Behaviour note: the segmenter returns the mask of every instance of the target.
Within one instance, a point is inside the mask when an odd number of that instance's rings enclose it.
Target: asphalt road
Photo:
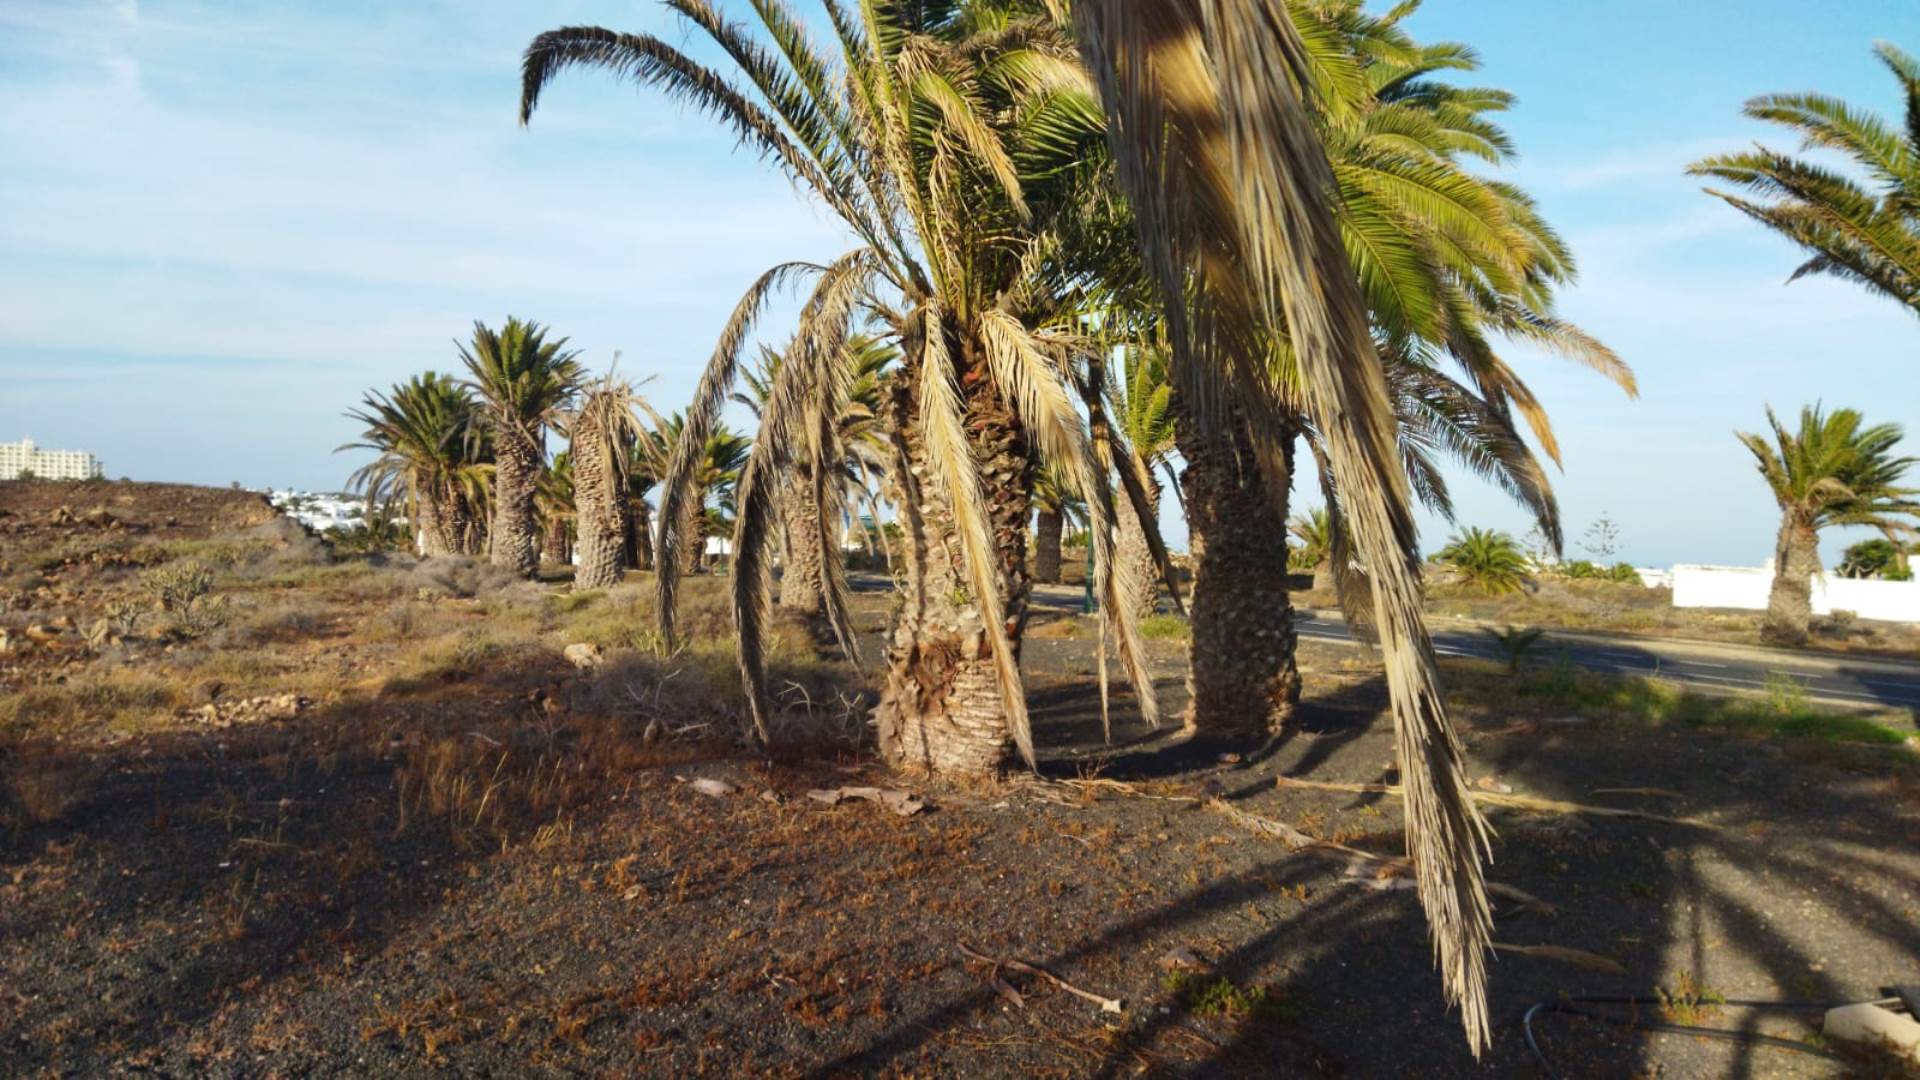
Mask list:
[[[1765,648],[1548,630],[1531,654],[1566,661],[1584,669],[1626,675],[1653,676],[1707,692],[1765,691],[1773,678],[1791,678],[1810,699],[1855,705],[1910,709],[1920,713],[1920,664],[1876,657],[1857,658],[1832,654],[1803,654]],[[1475,627],[1451,627],[1442,622],[1429,622],[1437,653],[1447,656],[1501,659],[1497,646],[1485,630]],[[1339,617],[1298,611],[1295,629],[1305,638],[1357,645]],[[1069,586],[1036,586],[1033,603],[1052,610],[1080,611],[1083,592]]]

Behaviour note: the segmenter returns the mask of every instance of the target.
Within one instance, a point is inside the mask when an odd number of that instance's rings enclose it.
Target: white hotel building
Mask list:
[[[102,468],[94,454],[82,451],[58,450],[52,451],[39,449],[30,438],[16,443],[0,443],[0,479],[16,479],[23,473],[28,473],[37,478],[59,480],[87,480],[102,477]]]

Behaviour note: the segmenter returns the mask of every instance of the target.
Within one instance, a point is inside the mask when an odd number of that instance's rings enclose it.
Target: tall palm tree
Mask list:
[[[1054,330],[1061,294],[1041,283],[1075,275],[1080,249],[1060,242],[1067,224],[1099,188],[1082,163],[1101,146],[1100,112],[1059,20],[1036,2],[862,4],[857,15],[828,2],[837,58],[815,49],[801,23],[780,0],[757,1],[755,30],[724,21],[705,0],[677,0],[671,5],[693,31],[726,54],[733,78],[699,64],[661,38],[589,28],[555,30],[534,40],[523,63],[523,120],[561,69],[586,64],[650,85],[707,109],[836,213],[861,245],[828,266],[782,265],[764,274],[736,308],[703,377],[662,491],[663,546],[681,544],[697,460],[737,374],[745,337],[768,292],[803,275],[816,280],[798,331],[801,348],[786,355],[741,484],[736,539],[735,616],[756,731],[767,734],[761,628],[770,583],[763,579],[778,477],[793,458],[807,457],[821,476],[837,457],[831,423],[852,379],[842,348],[856,305],[867,304],[902,350],[883,411],[906,536],[906,602],[894,629],[877,717],[883,754],[895,764],[957,774],[997,771],[1012,746],[1029,764],[1035,761],[1018,658],[1027,594],[1025,549],[1034,472],[1041,461],[1058,465],[1093,509],[1097,587],[1109,602],[1121,594],[1112,558],[1112,506],[1066,374],[1069,356],[1085,343]],[[1119,604],[1107,602],[1124,664],[1148,719],[1157,715],[1136,629]],[[843,645],[851,642],[838,587],[828,585],[828,608]],[[820,527],[839,519],[835,485],[821,485]],[[670,634],[674,576],[660,574],[662,628]]]
[[[1285,419],[1290,410],[1267,363],[1283,330],[1308,420],[1317,427],[1358,558],[1367,568],[1373,619],[1385,661],[1406,798],[1407,842],[1448,996],[1460,1004],[1469,1044],[1477,1052],[1488,1043],[1484,964],[1492,929],[1480,861],[1489,835],[1466,787],[1459,740],[1445,712],[1430,642],[1421,618],[1412,498],[1400,459],[1400,438],[1365,299],[1344,245],[1335,203],[1336,180],[1300,88],[1311,83],[1308,51],[1286,5],[1275,0],[1083,0],[1072,7],[1083,54],[1101,85],[1111,145],[1138,224],[1141,250],[1164,303],[1176,385],[1186,393],[1190,423],[1218,428],[1224,400],[1238,401],[1260,473],[1270,489],[1284,491],[1289,481]]]
[[[565,421],[573,467],[573,486],[580,559],[574,582],[577,589],[605,588],[618,582],[629,565],[628,541],[633,529],[629,471],[642,430],[636,409],[642,405],[631,385],[609,375],[584,392],[578,409]]]
[[[492,563],[530,578],[538,570],[538,535],[534,502],[538,479],[546,459],[545,434],[569,405],[584,375],[573,351],[565,350],[566,338],[549,341],[544,326],[510,317],[498,332],[476,320],[470,344],[457,346],[470,375],[469,384],[483,402],[483,418],[493,441],[495,458],[494,515],[490,534]]]
[[[1763,147],[1705,158],[1690,165],[1689,174],[1719,179],[1770,201],[1760,202],[1709,187],[1707,191],[1807,250],[1812,256],[1793,272],[1789,280],[1816,273],[1853,281],[1920,314],[1920,61],[1890,43],[1880,42],[1873,50],[1898,82],[1905,109],[1904,124],[1897,128],[1872,113],[1820,93],[1769,94],[1749,100],[1743,110],[1748,117],[1778,124],[1802,137],[1802,148],[1834,151],[1845,157],[1863,175],[1859,180],[1822,164]]]
[[[372,390],[363,398],[363,407],[346,415],[365,426],[360,440],[338,449],[374,449],[378,457],[352,474],[349,483],[353,490],[364,489],[371,506],[402,505],[422,553],[431,556],[460,555],[477,507],[484,507],[489,470],[486,445],[477,420],[477,407],[469,391],[453,378],[429,371],[393,387],[387,395]]]
[[[1920,515],[1920,489],[1898,486],[1915,458],[1893,456],[1903,430],[1891,423],[1865,427],[1860,412],[1843,408],[1827,414],[1818,405],[1802,408],[1797,431],[1789,432],[1768,409],[1772,441],[1759,434],[1735,433],[1750,452],[1782,512],[1774,562],[1775,570],[1764,631],[1770,640],[1794,646],[1806,642],[1811,618],[1811,580],[1819,572],[1818,531],[1835,526],[1863,525],[1878,528],[1894,541],[1914,531],[1902,518]]]
[[[1553,287],[1572,279],[1572,257],[1519,191],[1463,167],[1463,158],[1498,163],[1511,154],[1510,142],[1488,115],[1508,106],[1510,94],[1442,82],[1446,72],[1474,70],[1478,61],[1464,45],[1416,43],[1399,24],[1418,4],[1399,4],[1387,16],[1366,15],[1355,0],[1289,3],[1289,13],[1305,27],[1306,78],[1314,86],[1312,119],[1328,152],[1340,197],[1335,207],[1348,256],[1360,283],[1396,414],[1402,463],[1413,495],[1450,520],[1452,501],[1436,458],[1443,454],[1498,485],[1533,513],[1556,548],[1561,540],[1558,512],[1546,475],[1516,423],[1523,420],[1547,455],[1558,462],[1558,446],[1543,408],[1492,345],[1495,337],[1519,340],[1594,367],[1633,394],[1633,376],[1617,356],[1552,312]],[[1286,527],[1289,492],[1252,467],[1251,435],[1238,405],[1228,400],[1216,408],[1227,424],[1177,424],[1194,572],[1189,724],[1225,732],[1285,726],[1299,692],[1287,567],[1276,562],[1271,538]],[[1345,546],[1324,447],[1305,407],[1299,370],[1284,339],[1271,347],[1269,367],[1282,389],[1281,459],[1292,473],[1296,436],[1305,439],[1328,500],[1330,533]],[[1350,618],[1365,620],[1364,579],[1346,573],[1341,596]],[[1322,578],[1352,559],[1321,562]],[[1173,400],[1176,416],[1187,408],[1177,383]]]

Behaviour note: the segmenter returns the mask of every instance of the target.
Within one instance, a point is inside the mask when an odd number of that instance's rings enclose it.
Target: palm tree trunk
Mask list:
[[[781,579],[779,601],[781,609],[805,616],[825,616],[823,593],[824,570],[819,521],[819,508],[814,495],[811,468],[805,464],[796,464],[789,478],[782,506],[785,518],[786,557]]]
[[[1011,753],[1011,734],[992,650],[971,592],[951,509],[937,488],[916,423],[916,406],[909,391],[903,386],[895,388],[889,416],[900,465],[896,470],[903,541],[901,554],[905,597],[888,650],[885,683],[876,712],[882,758],[897,768],[948,776],[975,777],[997,774]],[[1018,654],[1029,589],[1025,552],[1032,491],[1031,456],[1014,418],[990,398],[985,379],[961,382],[970,389],[965,429],[983,480],[998,561],[997,574],[1013,649]]]
[[[1808,639],[1812,613],[1811,580],[1820,571],[1816,530],[1797,521],[1790,513],[1784,518],[1776,547],[1775,572],[1762,636],[1771,643],[1794,646],[1804,645]]]
[[[1237,417],[1230,424],[1233,443],[1201,438],[1194,423],[1178,422],[1175,439],[1188,466],[1183,474],[1193,566],[1188,684],[1191,700],[1185,720],[1189,729],[1212,734],[1244,735],[1278,730],[1291,719],[1300,694],[1293,615],[1287,588],[1284,509],[1270,496],[1254,462],[1253,447]]]
[[[427,558],[444,557],[457,553],[458,549],[449,536],[447,516],[442,507],[443,500],[439,493],[428,487],[416,492],[415,499],[417,521],[415,529],[419,553]]]
[[[698,498],[690,499],[681,534],[682,539],[679,554],[682,574],[696,574],[702,565],[706,543],[705,492],[700,492]]]
[[[1134,586],[1129,602],[1137,619],[1151,618],[1156,612],[1160,586],[1159,566],[1152,553],[1143,524],[1134,510],[1131,499],[1116,491],[1115,503],[1117,524],[1119,528],[1116,558],[1131,569]],[[1142,481],[1151,512],[1157,515],[1162,491],[1150,470],[1143,470]],[[1120,467],[1129,467],[1125,461]]]
[[[547,522],[540,541],[539,555],[542,562],[561,565],[566,565],[572,562],[572,546],[568,521],[563,517],[556,516]]]
[[[630,502],[630,512],[627,523],[626,553],[630,564],[639,569],[653,570],[655,562],[653,541],[652,506],[642,497],[631,497]]]
[[[1061,575],[1061,554],[1064,518],[1058,511],[1043,508],[1037,513],[1036,530],[1036,551],[1034,561],[1034,578],[1036,582],[1054,584],[1059,583]]]
[[[616,462],[607,460],[608,442],[596,432],[592,437],[576,437],[573,444],[575,514],[580,560],[573,583],[576,589],[603,589],[619,582],[627,565],[627,540],[630,529],[630,503]]]
[[[535,495],[543,454],[538,443],[521,432],[503,425],[495,431],[494,519],[491,530],[491,562],[522,577],[532,577],[538,571],[538,534],[535,509]]]

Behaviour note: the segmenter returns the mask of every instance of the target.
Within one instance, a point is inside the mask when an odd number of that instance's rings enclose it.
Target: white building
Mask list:
[[[93,454],[82,451],[60,450],[51,451],[39,449],[30,438],[16,443],[0,443],[0,479],[15,479],[25,472],[36,478],[58,480],[87,480],[101,478],[102,470],[99,461]]]

